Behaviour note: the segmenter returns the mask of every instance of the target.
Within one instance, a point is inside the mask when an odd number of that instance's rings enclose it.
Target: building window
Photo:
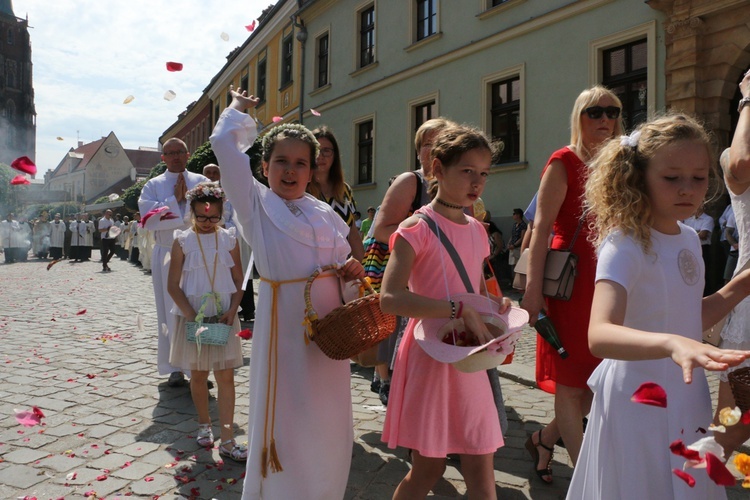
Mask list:
[[[373,122],[371,120],[357,124],[357,163],[358,167],[357,176],[357,184],[367,184],[373,182],[373,160],[374,152],[373,129]]]
[[[229,88],[228,87],[226,94],[226,106],[227,108],[232,101],[232,98],[231,93]]]
[[[248,92],[248,95],[250,95],[249,82],[249,70],[248,70],[244,72],[241,78],[240,88]]]
[[[16,61],[10,60],[6,60],[6,86],[10,88],[17,88],[17,70]]]
[[[216,124],[220,115],[220,105],[217,101],[214,106],[214,114],[213,121],[214,125]]]
[[[437,31],[437,0],[417,0],[417,41],[421,40],[435,34]]]
[[[317,83],[316,87],[323,87],[329,83],[329,36],[327,33],[318,38],[317,43]]]
[[[496,6],[500,5],[509,1],[510,0],[492,0],[491,2],[491,6]]]
[[[14,34],[12,29],[10,27],[7,31],[7,44],[11,45],[14,44]]]
[[[436,113],[436,105],[435,100],[414,106],[414,133],[427,121],[435,117]],[[415,151],[414,155],[413,170],[421,169],[421,165],[419,161],[419,151]]]
[[[363,67],[375,62],[375,7],[372,5],[360,13],[360,50],[359,67]]]
[[[647,63],[648,59],[646,38],[608,49],[603,51],[603,85],[611,89],[620,99],[623,105],[623,119],[626,130],[631,130],[641,123],[647,120],[647,100],[648,96],[647,87]]]
[[[281,86],[282,88],[292,82],[293,62],[293,40],[292,31],[283,39],[282,46],[282,63]]]
[[[257,94],[256,96],[259,100],[259,104],[265,102],[266,98],[266,70],[267,66],[265,58],[258,63],[257,76]]]
[[[493,164],[518,162],[520,158],[520,76],[514,77],[491,84],[491,134],[493,143],[497,148],[493,158]]]

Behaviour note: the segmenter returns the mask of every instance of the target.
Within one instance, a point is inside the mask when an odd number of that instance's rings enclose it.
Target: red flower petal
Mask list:
[[[667,395],[663,388],[654,382],[645,382],[636,390],[630,400],[636,403],[650,405],[665,408],[667,407]]]
[[[107,479],[109,477],[105,474],[103,474],[96,477],[97,482],[98,481],[103,481]]]
[[[183,69],[183,64],[178,62],[167,62],[166,65],[166,69],[171,72],[175,72],[180,71]]]
[[[146,482],[150,482],[154,481],[154,477],[150,476],[148,476],[144,478],[145,483]]]
[[[245,329],[243,330],[242,330],[236,334],[237,336],[244,340],[248,340],[252,338],[253,332],[249,329]]]
[[[310,111],[313,115],[318,117],[321,116],[321,113],[316,110],[312,108],[311,107]]]
[[[37,167],[31,159],[26,156],[22,156],[12,161],[11,166],[14,169],[34,176],[37,172]]]
[[[84,316],[82,315],[86,314],[86,309],[82,309],[76,313],[76,316]]]
[[[672,472],[678,477],[687,483],[690,488],[694,487],[696,481],[695,480],[691,475],[679,469],[673,469]]]
[[[142,216],[140,224],[140,227],[145,227],[146,223],[151,217],[164,211],[165,211],[169,210],[167,206],[163,206],[151,210]]]
[[[280,116],[274,116],[273,118],[272,116],[272,121],[275,123],[281,122],[284,119]]]
[[[32,409],[33,414],[40,418],[40,419],[45,417],[44,413],[36,406],[33,406]]]
[[[10,185],[27,185],[31,182],[22,175],[17,175],[10,181]]]
[[[690,449],[686,447],[683,441],[679,439],[670,444],[670,451],[676,455],[681,456],[687,460],[700,461],[702,460],[698,451]]]
[[[709,452],[705,454],[708,475],[718,486],[732,486],[736,484],[736,479],[730,471],[726,467],[722,460],[715,455]]]
[[[740,422],[745,425],[750,425],[750,410],[749,410],[745,412],[744,412],[741,418]]]
[[[47,265],[47,270],[49,271],[52,267],[53,266],[60,261],[60,259],[56,259],[52,261]]]
[[[253,32],[256,26],[256,20],[254,20],[250,25],[246,25],[245,27],[248,32]]]
[[[167,211],[167,212],[160,216],[160,220],[164,220],[177,219],[178,217],[173,213],[171,211]]]
[[[200,489],[196,487],[192,487],[194,488],[191,488],[191,495],[195,496],[199,496],[200,494]]]

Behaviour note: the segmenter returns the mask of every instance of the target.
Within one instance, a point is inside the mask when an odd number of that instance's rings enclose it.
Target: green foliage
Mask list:
[[[166,164],[162,161],[152,168],[147,179],[150,179],[159,175],[160,175],[165,172],[167,168]]]
[[[138,200],[140,196],[141,191],[147,180],[141,180],[130,187],[124,190],[124,191],[120,198],[126,208],[134,211],[138,211]],[[163,165],[163,163],[158,164],[154,169],[154,170],[159,167],[159,165]]]
[[[111,201],[108,196],[102,196],[95,200],[93,204],[110,203]]]
[[[4,219],[6,214],[10,212],[17,213],[21,203],[19,202],[22,198],[27,186],[20,185],[16,186],[11,186],[9,181],[19,173],[4,164],[0,164],[0,216]]]
[[[210,142],[207,141],[193,152],[189,158],[187,164],[187,170],[194,173],[202,174],[204,167],[209,164],[219,164],[212,149]]]

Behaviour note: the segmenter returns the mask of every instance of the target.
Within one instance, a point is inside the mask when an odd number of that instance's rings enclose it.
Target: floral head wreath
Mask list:
[[[222,188],[216,183],[208,183],[204,182],[191,189],[186,192],[185,196],[188,202],[192,201],[194,199],[206,197],[211,197],[219,199],[225,199],[225,194]]]
[[[261,144],[263,152],[266,152],[275,140],[276,136],[287,130],[294,132],[289,137],[302,139],[304,137],[310,140],[311,144],[313,144],[315,148],[315,158],[319,157],[320,149],[320,144],[309,129],[301,124],[292,123],[278,125],[272,128],[263,136]]]

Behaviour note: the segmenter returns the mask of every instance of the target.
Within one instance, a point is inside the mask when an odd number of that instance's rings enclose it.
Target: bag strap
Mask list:
[[[568,252],[572,252],[573,247],[582,228],[584,221],[586,218],[588,211],[584,211],[579,220],[579,222],[577,228],[575,232],[572,240],[567,250]]]
[[[438,230],[437,225],[433,219],[422,213],[417,214],[417,216],[425,221],[429,227],[443,245],[451,258],[466,288],[469,293],[474,293],[474,291],[470,280],[465,268],[455,248],[447,237],[443,233]]]

